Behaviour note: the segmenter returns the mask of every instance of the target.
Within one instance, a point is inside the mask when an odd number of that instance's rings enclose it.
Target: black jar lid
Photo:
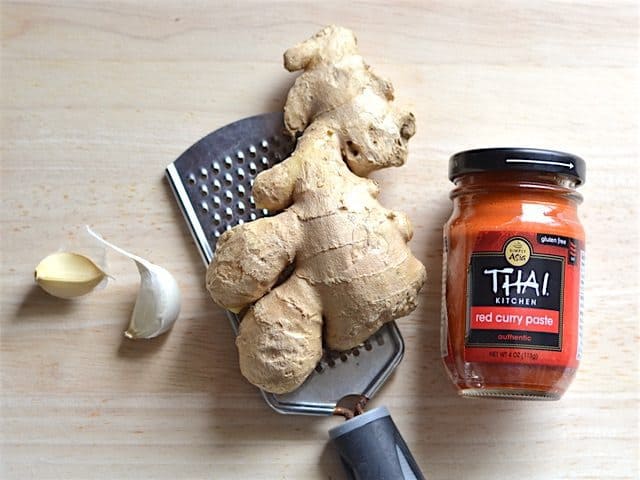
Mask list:
[[[545,172],[561,174],[574,178],[577,186],[583,184],[586,178],[586,165],[583,159],[575,155],[558,151],[529,148],[485,148],[464,151],[454,154],[449,161],[449,179],[452,181],[464,174],[492,171],[522,171]]]

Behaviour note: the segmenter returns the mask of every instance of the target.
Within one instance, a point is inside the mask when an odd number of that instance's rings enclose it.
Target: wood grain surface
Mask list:
[[[339,419],[276,415],[239,373],[233,335],[223,313],[210,302],[203,287],[203,266],[163,177],[164,167],[201,136],[237,118],[279,109],[295,76],[282,69],[281,52],[331,22],[354,28],[365,59],[395,84],[398,101],[413,108],[418,126],[406,167],[377,173],[385,206],[406,211],[416,227],[412,248],[430,272],[417,312],[399,322],[407,344],[406,358],[372,404],[387,406],[429,479],[638,479],[639,434],[638,335],[638,88],[639,84],[638,5],[632,1],[225,2],[164,0],[124,2],[45,0],[2,3],[1,10],[1,358],[0,477],[10,479],[87,479],[92,478],[345,479],[339,459],[327,440],[327,431]],[[589,165],[581,214],[588,236],[585,356],[578,376],[565,398],[555,404],[458,399],[439,360],[441,227],[450,211],[447,159],[456,150],[486,146],[535,146],[565,150],[583,156]],[[49,252],[82,244],[84,224],[90,224],[106,238],[170,269],[184,293],[181,318],[169,334],[147,342],[129,342],[122,337],[135,297],[138,274],[132,263],[109,253],[109,270],[117,279],[106,288],[76,301],[60,301],[45,294],[33,284],[33,267]]]

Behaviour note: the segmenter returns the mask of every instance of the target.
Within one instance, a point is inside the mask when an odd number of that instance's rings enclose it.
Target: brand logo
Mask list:
[[[540,282],[535,270],[530,270],[528,274],[521,269],[515,269],[508,267],[500,269],[496,268],[492,269],[484,269],[483,274],[492,277],[492,290],[494,294],[498,294],[499,290],[503,291],[505,297],[509,297],[513,289],[517,295],[526,294],[528,289],[535,293],[535,297],[545,296],[549,295],[548,287],[550,276],[549,272],[542,273],[542,281]],[[505,302],[500,302],[496,298],[496,304]],[[500,277],[502,274],[502,283],[500,283]],[[515,280],[511,277],[515,273]]]
[[[539,299],[550,296],[549,287],[551,276],[544,262],[539,260],[533,255],[530,243],[522,237],[512,237],[503,245],[503,261],[497,262],[489,260],[483,263],[483,267],[480,271],[485,278],[490,277],[491,292],[494,296],[493,305],[506,305],[529,306],[537,307]]]
[[[505,258],[509,264],[519,267],[524,265],[528,262],[531,255],[531,248],[528,243],[523,239],[517,237],[510,240],[506,245],[504,250]]]

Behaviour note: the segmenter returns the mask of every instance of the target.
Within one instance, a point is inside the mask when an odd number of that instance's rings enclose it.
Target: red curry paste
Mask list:
[[[559,399],[574,377],[582,352],[582,286],[584,275],[585,234],[577,215],[577,206],[583,199],[574,188],[585,181],[585,163],[578,157],[560,152],[532,149],[483,149],[458,153],[451,158],[449,176],[456,186],[451,195],[455,208],[444,229],[443,305],[442,310],[442,346],[444,362],[452,380],[463,396]]]

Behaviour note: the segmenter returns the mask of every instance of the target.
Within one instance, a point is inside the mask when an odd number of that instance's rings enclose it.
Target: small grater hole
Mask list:
[[[213,221],[214,225],[220,225],[221,221],[221,217],[220,217],[219,213],[215,213],[213,216]]]
[[[219,238],[221,234],[218,230],[216,230],[213,232],[213,236],[216,238]]]
[[[267,151],[269,147],[269,144],[267,140],[265,139],[264,138],[261,142],[261,148],[265,151]]]
[[[347,355],[345,353],[341,353],[340,355],[340,359],[342,362],[346,362],[347,360]]]
[[[200,173],[201,178],[206,179],[208,176],[208,172],[205,168],[201,168]]]
[[[232,208],[227,207],[225,210],[225,215],[228,220],[231,220],[233,217],[233,213],[231,209]],[[227,224],[228,229],[230,228],[229,224],[228,226]]]
[[[214,174],[218,174],[221,170],[220,164],[216,161],[212,162],[212,169]]]
[[[262,209],[262,214],[266,216],[266,215],[270,214],[269,213],[268,209]]]
[[[208,187],[205,185],[201,185],[200,190],[201,195],[203,196],[207,196],[209,192]]]
[[[242,225],[244,224],[244,220],[243,219],[239,219],[237,223],[237,225]]]
[[[195,175],[191,174],[188,177],[188,183],[193,185],[194,183],[195,185],[196,181]]]
[[[219,197],[214,195],[212,201],[215,208],[219,208],[221,204],[221,201]]]
[[[230,173],[226,173],[224,176],[224,180],[225,184],[229,186],[233,184],[233,178]]]
[[[257,217],[255,213],[251,213],[250,216],[250,218],[252,221],[257,219]]]
[[[256,151],[257,151],[255,146],[251,144],[248,150],[251,157],[255,157],[256,155]]]
[[[246,209],[246,208],[243,202],[241,201],[240,200],[237,204],[237,206],[238,212],[242,214],[245,213]]]
[[[269,162],[267,157],[262,157],[261,159],[261,163],[264,167],[268,167],[269,166]]]
[[[255,201],[253,197],[254,196],[250,196],[249,201],[251,205],[251,206],[255,206]]]
[[[225,202],[227,203],[231,203],[233,199],[233,193],[230,191],[226,191],[225,194]]]
[[[205,214],[206,213],[209,211],[209,206],[206,202],[202,202],[201,205],[202,210]]]
[[[245,177],[245,173],[243,168],[238,168],[237,171],[237,175],[240,180],[243,180]]]
[[[218,179],[214,179],[214,180],[212,183],[213,188],[214,192],[216,192],[220,191],[221,188],[221,184],[219,180]]]
[[[238,185],[237,190],[239,198],[240,197],[244,197],[245,193],[245,189],[243,185]]]
[[[225,228],[225,231],[230,231],[233,227],[229,224],[227,224]]]
[[[250,183],[249,181],[251,187],[253,187],[254,183],[254,180],[252,179],[250,179]]]
[[[241,151],[237,151],[236,156],[239,162],[240,162],[241,164],[245,157],[244,153]]]
[[[230,156],[226,156],[224,160],[224,162],[225,168],[229,169],[233,165],[233,161]]]
[[[249,170],[251,174],[255,175],[257,171],[257,167],[255,163],[254,162],[250,162],[249,165]]]
[[[351,352],[354,356],[358,356],[360,355],[360,351],[359,348],[356,347],[351,350]]]
[[[366,340],[364,343],[364,347],[366,351],[370,351],[372,350],[372,346],[369,340]]]

